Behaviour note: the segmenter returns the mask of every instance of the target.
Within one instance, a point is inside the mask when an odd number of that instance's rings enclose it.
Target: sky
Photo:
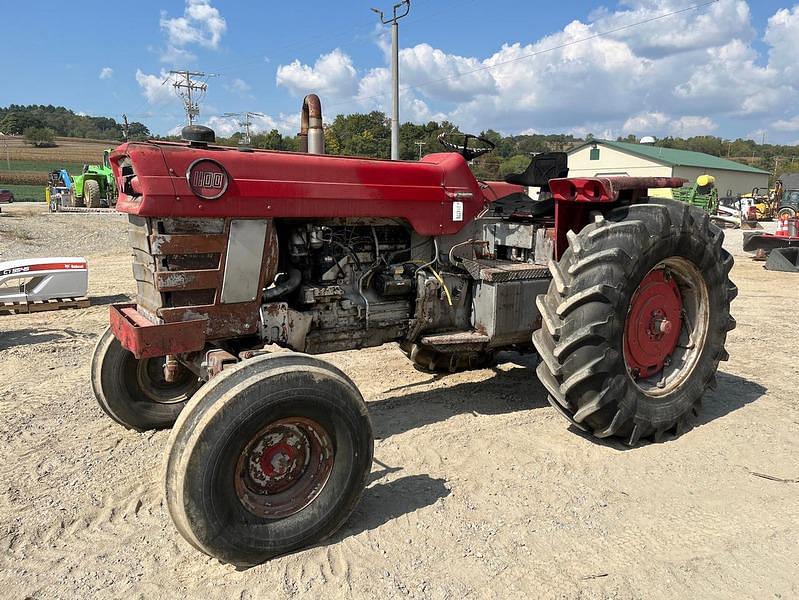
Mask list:
[[[401,121],[450,120],[471,133],[491,128],[506,134],[559,133],[613,137],[624,135],[746,137],[776,143],[799,144],[799,5],[783,0],[650,0],[533,2],[518,0],[412,0],[410,14],[400,21]],[[0,0],[0,28],[4,45],[0,55],[0,104],[63,104],[76,112],[142,121],[158,135],[178,131],[186,116],[169,80],[171,69],[191,69],[211,73],[198,120],[226,136],[239,129],[238,120],[223,114],[254,110],[254,129],[297,133],[302,96],[313,91],[321,96],[325,121],[332,121],[336,114],[390,109],[390,36],[370,6],[390,12],[394,0],[280,2],[273,0],[173,0],[125,2],[75,1],[67,12],[62,1]]]

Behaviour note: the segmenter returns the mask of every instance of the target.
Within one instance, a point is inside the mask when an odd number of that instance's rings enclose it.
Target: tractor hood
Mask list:
[[[217,218],[228,216],[243,218],[285,217],[292,218],[379,217],[405,219],[421,235],[454,234],[482,211],[495,194],[485,195],[462,156],[454,153],[431,154],[418,161],[397,161],[259,150],[240,150],[236,148],[163,142],[130,142],[119,147],[111,154],[111,163],[120,192],[116,210],[145,217]]]

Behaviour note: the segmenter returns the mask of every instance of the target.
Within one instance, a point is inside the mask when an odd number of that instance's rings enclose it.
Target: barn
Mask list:
[[[751,192],[755,187],[768,188],[769,172],[722,158],[698,152],[657,147],[652,145],[600,140],[592,140],[569,150],[569,177],[608,175],[681,177],[693,183],[699,175],[708,174],[714,176],[720,195],[733,196]]]

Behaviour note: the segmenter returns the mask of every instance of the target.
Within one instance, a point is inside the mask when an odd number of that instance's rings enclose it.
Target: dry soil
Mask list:
[[[135,434],[112,423],[96,405],[88,379],[93,344],[106,326],[108,305],[133,291],[123,216],[45,215],[40,205],[3,205],[0,217],[0,261],[27,256],[85,255],[89,258],[91,309],[0,317],[0,596],[7,598],[512,598],[794,598],[799,596],[799,438],[795,309],[799,296],[797,275],[769,272],[741,253],[741,232],[730,232],[726,243],[738,258],[732,275],[741,292],[732,309],[739,327],[729,335],[730,361],[722,364],[716,391],[708,394],[694,428],[678,438],[630,449],[581,437],[549,406],[534,373],[535,357],[506,354],[495,368],[437,377],[416,371],[394,345],[326,356],[354,379],[368,402],[377,437],[371,483],[352,517],[330,542],[241,572],[198,553],[175,531],[162,503],[161,470],[168,432]]]

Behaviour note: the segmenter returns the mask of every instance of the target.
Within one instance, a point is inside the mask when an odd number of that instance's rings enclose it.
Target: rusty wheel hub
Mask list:
[[[662,261],[647,273],[632,296],[624,327],[623,352],[626,368],[635,385],[645,394],[652,397],[662,397],[676,390],[688,380],[702,355],[706,341],[709,324],[709,296],[707,280],[697,266],[685,258],[675,256]]]
[[[316,421],[300,417],[290,417],[273,422],[258,432],[249,442],[239,457],[236,470],[235,483],[236,493],[245,508],[257,516],[265,518],[283,518],[300,511],[311,503],[319,494],[327,481],[332,470],[334,454],[332,441],[327,431]]]
[[[681,331],[683,303],[679,288],[667,269],[657,269],[649,272],[642,281],[632,299],[625,327],[624,348],[625,360],[628,368],[635,377],[648,378],[661,371],[670,358],[677,344]]]

